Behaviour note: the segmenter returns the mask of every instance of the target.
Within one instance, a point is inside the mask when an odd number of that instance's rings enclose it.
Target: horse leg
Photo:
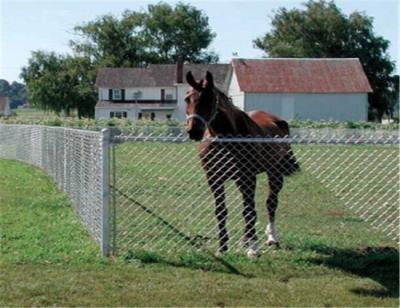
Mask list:
[[[255,201],[256,179],[256,174],[246,175],[240,177],[236,182],[237,185],[243,197],[243,215],[245,222],[245,230],[244,235],[243,242],[247,248],[247,255],[250,257],[254,257],[258,256],[257,239],[255,224],[256,224],[257,216],[255,208]]]
[[[284,178],[280,172],[276,171],[268,173],[269,187],[269,195],[266,204],[269,216],[269,223],[266,228],[267,242],[266,242],[268,246],[274,245],[279,246],[279,243],[275,225],[275,213],[278,206],[278,196],[283,186]]]
[[[225,203],[225,199],[224,182],[220,181],[210,182],[209,180],[209,185],[213,194],[215,201],[215,215],[217,219],[218,223],[219,235],[219,246],[218,253],[225,253],[228,249],[228,243],[229,237],[226,228],[226,223],[228,212]]]

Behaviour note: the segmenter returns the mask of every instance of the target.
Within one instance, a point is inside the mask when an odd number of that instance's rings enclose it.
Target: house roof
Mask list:
[[[232,64],[237,77],[240,89],[245,92],[302,93],[360,93],[373,92],[361,65],[358,58],[337,58],[333,59],[325,58],[312,59],[302,58],[270,58],[268,59],[233,59]]]
[[[8,103],[8,97],[0,96],[0,111],[4,111],[5,110]]]
[[[96,87],[117,88],[142,87],[172,87],[176,82],[176,64],[152,64],[145,68],[102,68],[97,71]],[[188,71],[191,71],[196,79],[204,78],[207,70],[213,74],[216,85],[222,89],[227,89],[228,76],[230,65],[228,64],[183,64],[183,75],[185,76]]]

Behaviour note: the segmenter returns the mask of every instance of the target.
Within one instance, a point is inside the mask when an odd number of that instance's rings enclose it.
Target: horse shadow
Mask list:
[[[379,290],[372,290],[360,287],[351,289],[351,292],[359,295],[379,297],[384,297],[399,298],[399,249],[392,247],[364,247],[357,249],[345,249],[323,245],[312,245],[309,249],[325,256],[313,258],[306,260],[313,264],[343,271],[364,278],[368,278],[380,284],[384,288]]]

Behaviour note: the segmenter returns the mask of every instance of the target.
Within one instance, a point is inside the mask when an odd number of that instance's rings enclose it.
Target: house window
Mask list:
[[[165,89],[161,89],[161,101],[165,101]]]
[[[121,100],[122,98],[122,94],[120,89],[113,89],[113,100]]]
[[[155,119],[155,114],[153,111],[151,114],[151,120],[154,121]]]
[[[140,111],[138,114],[138,119],[141,120],[142,118],[142,114]]]
[[[110,112],[110,117],[112,118],[116,117],[117,118],[127,118],[127,112],[125,111],[118,111],[116,112]]]
[[[172,119],[171,118],[171,114],[166,114],[167,121],[168,120]]]

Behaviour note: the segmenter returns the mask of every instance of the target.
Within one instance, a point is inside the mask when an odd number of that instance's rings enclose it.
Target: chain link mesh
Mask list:
[[[364,237],[357,228],[357,222],[369,223],[376,227],[370,233],[368,240],[373,241],[381,236],[390,244],[398,240],[400,184],[399,139],[396,133],[335,132],[300,131],[301,133],[286,139],[256,139],[234,138],[212,140],[217,146],[206,154],[208,168],[220,168],[220,176],[243,174],[244,170],[237,167],[237,161],[242,161],[247,168],[258,169],[257,164],[265,164],[265,159],[276,156],[280,145],[290,143],[301,170],[285,180],[277,213],[277,222],[283,241],[298,238],[301,233],[323,235],[325,231],[355,238],[358,234]],[[138,249],[149,251],[175,252],[190,249],[218,249],[218,231],[214,208],[215,202],[199,157],[199,144],[190,142],[185,136],[121,135],[114,138],[114,208],[115,212],[114,241],[116,248],[121,252]],[[229,248],[235,250],[242,249],[242,239],[244,231],[242,196],[234,181],[226,181],[225,195],[228,212],[227,228],[229,235]],[[267,175],[263,173],[257,176],[257,187],[255,196],[257,216],[256,231],[261,245],[268,219],[266,201],[269,192]],[[233,148],[239,154],[232,158]]]
[[[199,154],[199,144],[189,141],[187,137],[180,135],[119,135],[111,138],[112,153],[111,170],[112,212],[111,219],[113,247],[121,252],[140,250],[176,253],[190,249],[205,249],[216,250],[218,246],[218,230],[215,212],[215,199],[208,185],[204,165],[220,177],[236,178],[269,164],[289,143],[302,170],[287,178],[280,194],[277,215],[277,223],[282,242],[302,241],[301,235],[310,236],[329,234],[342,234],[340,241],[363,239],[367,238],[370,243],[377,241],[391,243],[398,241],[400,187],[399,136],[395,133],[369,133],[353,131],[299,131],[289,138],[281,139],[255,139],[237,138],[208,140],[213,144],[212,151],[203,154],[203,166]],[[108,247],[108,209],[104,202],[108,199],[108,143],[103,133],[64,128],[16,125],[0,125],[0,157],[22,161],[36,166],[46,171],[55,181],[61,190],[65,191],[86,228],[103,250]],[[242,195],[233,179],[225,182],[224,194],[228,211],[227,228],[229,235],[229,246],[231,250],[240,250],[245,227]],[[255,197],[255,205],[257,214],[256,231],[261,245],[268,219],[266,201],[269,191],[267,174],[263,172],[258,175]],[[374,225],[373,231],[359,227],[366,222]]]
[[[104,190],[103,175],[104,177],[103,166],[102,133],[65,128],[40,126],[10,125],[0,125],[0,157],[20,161],[37,166],[45,171],[69,197],[75,210],[79,216],[83,224],[98,244],[103,245],[104,238],[103,229],[103,194]]]

